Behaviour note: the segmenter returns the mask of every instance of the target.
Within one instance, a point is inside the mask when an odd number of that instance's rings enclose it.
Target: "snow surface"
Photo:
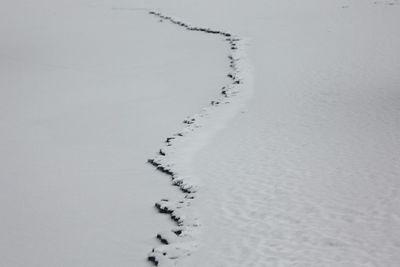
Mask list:
[[[174,224],[166,217],[157,215],[154,203],[163,197],[181,195],[170,183],[169,178],[159,174],[145,162],[155,154],[166,136],[180,129],[185,116],[197,112],[218,94],[213,86],[222,86],[226,79],[225,74],[227,49],[224,43],[214,38],[184,32],[172,26],[163,25],[148,15],[146,10],[125,9],[125,3],[116,1],[103,2],[81,1],[9,1],[2,3],[0,14],[0,123],[0,266],[148,266],[147,254],[158,242],[155,237],[158,231],[169,230]]]
[[[0,76],[1,125],[0,212],[0,266],[146,266],[145,257],[154,246],[161,250],[155,234],[169,232],[174,225],[166,216],[159,216],[151,206],[162,198],[172,201],[182,198],[183,194],[170,185],[170,178],[153,170],[145,161],[156,154],[163,140],[182,129],[180,121],[194,114],[204,114],[197,129],[170,151],[172,163],[196,189],[196,195],[182,216],[196,219],[196,231],[191,232],[190,241],[198,251],[190,250],[190,256],[164,263],[182,266],[400,266],[400,260],[400,95],[400,33],[400,6],[398,0],[289,0],[207,1],[203,0],[95,1],[9,1],[1,11]],[[150,9],[176,17],[195,26],[205,26],[246,37],[245,47],[252,67],[247,66],[247,82],[238,95],[228,104],[211,110],[209,101],[215,99],[226,82],[228,48],[225,42],[207,34],[191,32],[147,15]],[[175,244],[183,240],[168,235],[163,237]]]
[[[400,6],[395,2],[389,5],[382,1],[268,1],[251,1],[255,6],[248,2],[230,17],[232,7],[227,7],[228,12],[224,19],[242,35],[251,36],[250,57],[254,66],[254,96],[247,106],[194,160],[194,173],[201,182],[196,203],[191,208],[199,210],[202,226],[199,250],[183,262],[180,266],[400,266],[400,105],[400,51],[400,35],[398,29],[400,22]]]
[[[199,113],[184,120],[185,127],[178,133],[166,138],[165,146],[160,149],[157,157],[147,160],[160,172],[169,175],[173,185],[177,186],[183,193],[181,199],[163,199],[155,204],[159,212],[168,215],[178,226],[169,231],[161,232],[156,235],[162,245],[155,248],[149,253],[148,260],[155,265],[174,266],[185,257],[189,256],[197,247],[197,236],[201,225],[195,211],[191,207],[197,193],[199,182],[192,174],[191,166],[194,156],[207,142],[239,109],[252,94],[252,74],[246,51],[247,44],[245,39],[228,32],[207,27],[194,26],[175,18],[156,11],[152,11],[148,13],[163,22],[172,24],[185,30],[223,38],[229,50],[226,57],[229,70],[226,75],[228,81],[220,90],[220,95],[215,99],[211,101],[209,106],[205,108]]]

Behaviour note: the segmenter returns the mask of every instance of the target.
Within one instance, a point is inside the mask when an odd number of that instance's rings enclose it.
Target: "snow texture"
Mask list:
[[[215,35],[224,39],[228,45],[230,53],[227,56],[230,72],[225,74],[230,82],[220,89],[220,97],[210,102],[210,105],[194,116],[188,117],[183,121],[184,125],[183,130],[171,136],[166,138],[164,147],[160,149],[156,157],[147,161],[158,170],[171,178],[173,185],[179,187],[184,196],[180,199],[176,200],[163,199],[155,204],[156,209],[161,213],[169,215],[172,220],[176,223],[177,227],[167,232],[158,233],[156,237],[160,241],[161,245],[155,248],[149,253],[148,260],[157,266],[175,266],[183,257],[190,256],[197,246],[197,242],[195,236],[199,231],[200,223],[195,211],[191,210],[191,204],[196,195],[198,187],[198,183],[189,169],[190,163],[189,162],[198,148],[195,149],[188,153],[182,147],[192,146],[197,141],[193,139],[194,132],[198,132],[198,129],[202,127],[207,119],[213,114],[215,110],[231,102],[233,97],[240,95],[241,90],[246,83],[250,84],[249,73],[249,68],[244,49],[246,42],[241,38],[230,33],[218,30],[208,28],[192,26],[175,18],[151,10],[149,14],[158,18],[161,22],[166,21],[174,24],[186,30]]]
[[[240,114],[202,150],[197,154],[193,173],[203,182],[192,205],[202,219],[202,234],[199,238],[199,247],[191,256],[184,259],[181,266],[260,266],[333,267],[364,266],[398,267],[400,262],[400,92],[400,36],[398,28],[400,24],[400,6],[368,1],[268,0],[247,2],[234,16],[228,12],[223,21],[239,32],[252,38],[249,54],[254,67],[255,92],[247,107],[248,112]],[[226,7],[230,10],[239,10],[238,6]]]

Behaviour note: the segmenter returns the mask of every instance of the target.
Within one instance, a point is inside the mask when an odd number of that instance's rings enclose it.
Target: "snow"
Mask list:
[[[181,194],[170,185],[170,180],[154,171],[145,161],[155,154],[166,136],[180,129],[186,114],[195,114],[217,94],[213,85],[223,85],[226,78],[219,70],[226,68],[226,46],[218,40],[180,31],[173,26],[163,25],[143,11],[115,10],[116,2],[93,4],[89,1],[41,1],[7,1],[1,10],[0,79],[0,199],[0,266],[147,266],[147,253],[157,244],[156,232],[169,230],[174,224],[165,217],[157,214],[153,204],[161,198]]]
[[[252,38],[249,54],[254,66],[255,94],[247,106],[247,112],[238,115],[195,159],[194,173],[202,182],[197,199],[192,208],[197,210],[203,226],[199,250],[183,262],[180,266],[398,266],[400,261],[400,191],[399,93],[400,39],[397,28],[400,10],[398,5],[380,5],[367,1],[345,1],[349,8],[342,8],[343,2],[299,1],[269,1],[269,7],[262,10],[260,18],[252,5],[243,6],[241,11],[258,18],[246,20],[247,25],[237,25],[232,17],[230,24]]]
[[[149,14],[164,22],[172,24],[185,30],[218,37],[222,37],[230,51],[226,56],[229,71],[226,76],[228,81],[220,90],[220,96],[212,101],[210,105],[194,116],[186,118],[183,122],[185,126],[182,131],[166,138],[165,146],[160,149],[158,154],[155,158],[148,161],[159,171],[171,177],[172,183],[182,191],[183,195],[180,199],[163,199],[155,204],[160,213],[169,214],[170,217],[178,226],[168,231],[158,233],[157,237],[162,245],[153,248],[147,259],[155,265],[174,266],[185,257],[190,256],[197,247],[197,236],[199,232],[200,223],[195,211],[191,207],[196,195],[200,181],[193,175],[190,167],[195,155],[207,142],[231,117],[235,115],[252,93],[252,77],[251,68],[246,53],[246,40],[225,31],[192,25],[175,18],[156,11],[150,11]]]
[[[42,0],[38,1],[8,1],[0,12],[0,104],[0,213],[0,266],[149,266],[146,258],[152,250],[169,253],[158,265],[197,266],[398,266],[400,262],[400,135],[399,99],[400,37],[398,32],[400,6],[398,0],[301,0],[200,1],[196,0],[142,1],[59,1]],[[220,89],[229,83],[229,47],[221,38],[202,32],[193,32],[148,14],[152,10],[197,27],[207,27],[240,36],[243,82],[227,104],[214,106],[209,102],[220,97]],[[188,201],[180,202],[186,195],[170,185],[170,178],[145,163],[148,158],[153,158],[173,171],[188,188],[195,188]],[[177,230],[176,223],[153,208],[155,201],[167,210],[177,210],[186,223],[177,226],[184,234],[176,235],[170,230]],[[178,132],[183,134],[169,146],[162,141]],[[197,119],[194,124],[181,124],[183,120]],[[156,155],[160,148],[166,157]]]

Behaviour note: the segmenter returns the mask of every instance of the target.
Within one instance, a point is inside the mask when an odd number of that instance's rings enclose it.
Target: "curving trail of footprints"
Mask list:
[[[222,87],[220,96],[211,102],[209,106],[197,114],[184,120],[184,129],[180,132],[166,138],[164,147],[160,149],[156,157],[147,161],[159,171],[167,175],[171,178],[173,185],[179,187],[183,194],[182,200],[172,201],[168,199],[163,199],[156,203],[155,206],[159,213],[166,214],[177,224],[176,228],[156,235],[161,244],[150,252],[147,259],[156,266],[174,266],[180,258],[185,257],[190,255],[197,245],[193,236],[199,225],[198,219],[190,208],[191,202],[195,197],[197,189],[196,182],[182,168],[183,163],[176,160],[177,154],[182,154],[182,144],[196,129],[201,127],[201,121],[205,118],[215,109],[225,104],[230,103],[229,99],[235,96],[239,93],[241,85],[245,82],[243,44],[243,40],[227,32],[215,30],[209,28],[195,27],[176,19],[151,10],[149,14],[158,18],[160,22],[165,21],[172,23],[189,31],[196,31],[215,35],[223,38],[229,46],[229,52],[228,56],[230,71],[227,75],[229,79],[229,83]]]

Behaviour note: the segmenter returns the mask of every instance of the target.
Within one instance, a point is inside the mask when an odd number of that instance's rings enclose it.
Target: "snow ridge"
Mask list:
[[[198,231],[200,224],[197,218],[190,207],[198,189],[198,184],[190,174],[188,168],[188,164],[198,147],[194,142],[198,142],[199,137],[193,140],[195,133],[199,134],[199,130],[202,126],[202,122],[209,118],[209,115],[226,104],[233,102],[233,97],[241,93],[243,85],[247,82],[248,67],[246,63],[244,49],[244,40],[227,32],[208,28],[199,27],[195,27],[174,18],[155,11],[150,11],[149,14],[158,18],[160,22],[167,21],[190,31],[196,31],[223,37],[229,46],[229,52],[228,57],[230,70],[227,75],[229,82],[221,88],[221,92],[219,97],[211,102],[208,107],[203,108],[201,112],[191,117],[186,118],[183,122],[185,126],[182,131],[166,138],[164,147],[160,149],[156,157],[147,161],[159,171],[171,177],[173,185],[179,187],[183,194],[182,199],[173,201],[168,199],[163,199],[155,204],[156,209],[163,214],[168,214],[173,221],[177,224],[176,228],[170,231],[156,234],[156,238],[160,241],[161,245],[152,249],[147,258],[152,263],[156,266],[175,266],[179,260],[184,257],[190,256],[197,246],[194,236]],[[202,135],[207,135],[207,133],[200,133]]]

